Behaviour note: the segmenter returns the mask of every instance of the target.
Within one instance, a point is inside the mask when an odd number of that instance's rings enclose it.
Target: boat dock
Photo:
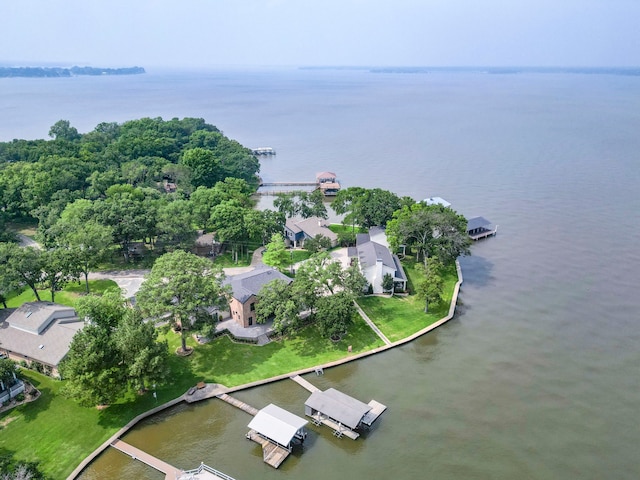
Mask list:
[[[320,391],[320,389],[316,387],[312,384],[298,375],[296,375],[289,378],[294,381],[310,392],[312,393],[318,391]]]
[[[246,434],[246,438],[255,442],[262,446],[263,458],[264,462],[277,469],[290,453],[290,451],[262,436],[252,429]],[[227,394],[223,393],[216,397],[235,407],[240,409],[249,414],[255,417],[258,414],[259,410]]]
[[[475,241],[496,235],[498,226],[493,224],[488,220],[483,217],[473,217],[468,220],[467,227],[467,232],[470,238]]]
[[[176,480],[182,474],[181,470],[147,453],[119,439],[118,439],[110,444],[112,447],[130,456],[132,459],[140,461],[165,474],[165,480]]]
[[[281,465],[288,456],[290,452],[282,446],[276,444],[265,438],[252,429],[246,434],[246,438],[255,442],[262,446],[263,456],[263,461],[276,469]]]
[[[361,436],[355,430],[362,426],[370,427],[388,407],[372,399],[367,405],[332,388],[324,392],[297,374],[289,378],[313,394],[305,403],[305,414],[311,418],[315,426],[325,425],[334,430],[334,436],[339,438],[346,436],[354,440]]]
[[[251,149],[253,155],[274,155],[276,154],[275,150],[271,147],[259,147],[257,148]]]
[[[171,465],[131,445],[119,439],[118,439],[109,444],[114,448],[128,455],[134,460],[140,461],[160,472],[165,475],[165,480],[234,480],[233,478],[208,466],[203,463],[197,469],[185,471]]]
[[[326,196],[335,196],[341,187],[339,182],[337,181],[335,173],[331,172],[321,172],[316,175],[316,182],[310,182],[295,181],[289,182],[260,182],[259,187],[264,187],[268,189],[259,191],[254,194],[260,196],[267,195],[290,194],[302,189],[294,187],[305,187],[306,189],[319,190]]]
[[[240,409],[253,416],[254,416],[258,413],[258,409],[255,408],[227,394],[224,393],[216,396],[218,398],[235,407]]]

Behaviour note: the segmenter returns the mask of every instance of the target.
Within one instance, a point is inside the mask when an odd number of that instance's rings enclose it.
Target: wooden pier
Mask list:
[[[290,453],[287,449],[279,445],[278,445],[263,437],[254,430],[250,430],[246,435],[246,438],[255,442],[262,446],[263,458],[264,462],[277,469],[284,461]]]
[[[254,416],[258,413],[258,409],[255,408],[227,394],[224,393],[216,396],[227,403],[240,409],[253,416]]]
[[[483,231],[475,234],[471,234],[469,235],[472,240],[475,241],[486,238],[491,236],[495,236],[497,233],[497,225],[494,229],[486,230]]]
[[[176,480],[181,475],[181,470],[147,453],[119,439],[113,441],[110,445],[120,451],[128,455],[134,460],[138,460],[165,474],[165,480]]]
[[[316,387],[312,384],[298,375],[296,375],[289,378],[300,385],[307,390],[312,393],[318,391],[320,391],[320,389]]]

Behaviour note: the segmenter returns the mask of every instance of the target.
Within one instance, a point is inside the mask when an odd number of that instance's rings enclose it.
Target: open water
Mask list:
[[[483,215],[499,225],[498,236],[473,245],[472,256],[460,260],[465,278],[457,317],[438,330],[403,347],[308,378],[321,388],[336,387],[366,402],[373,398],[390,407],[372,431],[357,441],[333,438],[328,429],[312,428],[303,453],[288,459],[277,472],[262,462],[259,446],[244,439],[248,415],[215,399],[196,406],[180,406],[150,420],[126,436],[125,440],[181,468],[193,468],[204,462],[240,480],[263,478],[532,479],[636,479],[640,477],[640,329],[638,325],[640,306],[640,221],[640,77],[611,74],[522,73],[493,75],[470,71],[439,71],[426,74],[373,73],[363,70],[279,70],[200,72],[151,72],[143,76],[51,79],[0,79],[0,140],[46,137],[50,125],[63,118],[84,133],[104,121],[122,121],[142,117],[202,117],[248,147],[273,146],[278,155],[261,161],[264,181],[313,180],[316,171],[335,170],[344,186],[379,187],[418,199],[439,195],[465,216]],[[115,451],[107,451],[83,474],[82,479],[159,478],[163,476]],[[302,416],[307,392],[290,380],[236,394],[258,408],[273,402]]]

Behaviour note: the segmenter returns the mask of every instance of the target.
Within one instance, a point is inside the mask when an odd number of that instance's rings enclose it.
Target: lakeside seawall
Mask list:
[[[458,279],[455,285],[448,313],[445,317],[420,330],[408,337],[383,346],[320,365],[316,365],[295,371],[233,387],[218,389],[210,395],[204,396],[196,401],[213,398],[221,393],[229,393],[244,390],[287,379],[296,375],[302,375],[314,372],[318,368],[324,369],[338,366],[392,349],[410,342],[423,335],[439,327],[453,318],[461,285],[463,281],[462,271],[459,263],[456,259],[456,267]],[[178,397],[154,408],[135,417],[110,437],[80,463],[67,478],[67,480],[75,480],[90,463],[94,460],[116,440],[125,434],[140,421],[186,400],[186,393]]]

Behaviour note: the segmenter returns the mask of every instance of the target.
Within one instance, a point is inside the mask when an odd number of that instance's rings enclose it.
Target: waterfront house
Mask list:
[[[325,220],[318,217],[311,217],[306,219],[292,218],[286,220],[284,231],[284,235],[288,245],[295,247],[303,247],[305,239],[314,238],[319,234],[329,239],[332,247],[336,247],[338,240],[337,235],[329,229]]]
[[[372,292],[378,294],[383,292],[382,284],[384,276],[388,274],[394,279],[394,291],[405,291],[407,286],[407,278],[399,259],[397,255],[393,255],[387,246],[380,241],[374,241],[371,235],[377,235],[373,238],[379,238],[381,229],[371,229],[370,233],[356,235],[356,246],[348,248],[348,253],[349,257],[357,259],[360,270],[371,286]]]
[[[261,288],[266,284],[274,280],[279,279],[290,284],[293,280],[273,268],[265,266],[261,266],[251,271],[236,275],[228,276],[225,280],[225,284],[231,285],[232,293],[230,301],[230,314],[237,324],[245,328],[252,326],[256,322],[255,306],[258,301],[258,295]]]
[[[58,365],[68,353],[73,336],[84,327],[84,322],[77,317],[74,309],[69,307],[49,302],[27,302],[10,313],[5,320],[0,323],[0,351],[15,361],[37,362],[49,369],[52,376],[59,376]]]

